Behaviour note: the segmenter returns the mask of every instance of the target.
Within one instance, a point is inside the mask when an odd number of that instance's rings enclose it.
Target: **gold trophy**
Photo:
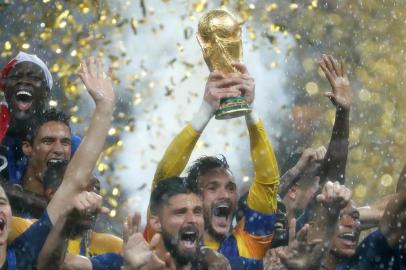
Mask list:
[[[202,50],[205,61],[210,71],[216,70],[226,74],[239,72],[232,64],[232,62],[240,62],[242,58],[241,28],[239,24],[232,14],[224,10],[217,9],[208,12],[199,20],[197,38]],[[238,117],[246,114],[251,111],[250,105],[248,105],[244,96],[239,96],[222,99],[220,105],[220,106],[215,115],[215,119],[228,119]]]

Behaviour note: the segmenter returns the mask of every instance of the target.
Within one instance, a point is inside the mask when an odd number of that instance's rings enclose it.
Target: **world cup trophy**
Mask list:
[[[199,21],[197,38],[202,50],[205,61],[210,71],[216,70],[226,74],[235,73],[239,73],[239,70],[232,65],[233,62],[241,62],[242,58],[242,52],[241,29],[240,25],[232,14],[225,10],[215,9],[205,14]],[[225,98],[221,100],[219,109],[215,112],[215,119],[228,119],[238,117],[249,113],[251,109],[244,96],[239,96],[235,97]]]

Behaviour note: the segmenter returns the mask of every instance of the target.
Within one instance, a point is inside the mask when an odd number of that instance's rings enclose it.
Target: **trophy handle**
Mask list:
[[[205,61],[207,66],[209,67],[210,71],[212,71],[212,67],[210,61],[209,62],[210,57],[209,56],[209,52],[208,48],[205,44],[201,36],[197,34],[196,37],[198,41],[199,45],[201,48],[203,55]]]

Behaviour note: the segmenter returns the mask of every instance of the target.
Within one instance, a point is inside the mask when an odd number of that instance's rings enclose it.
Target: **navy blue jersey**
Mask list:
[[[90,260],[92,264],[92,270],[120,270],[120,267],[123,266],[123,257],[118,254],[114,253],[106,253],[104,254],[99,255],[91,257],[90,256]]]
[[[388,244],[385,237],[380,231],[381,230],[376,230],[367,236],[361,243],[357,248],[356,252],[350,259],[347,263],[342,265],[337,268],[337,270],[351,270],[360,269],[375,270],[373,269],[397,270],[404,269],[404,255],[399,248],[391,248]]]
[[[37,265],[37,260],[40,252],[53,226],[46,211],[43,216],[37,221],[26,231],[21,235],[8,247],[8,251],[7,260],[9,270],[23,270],[36,269]],[[9,264],[12,264],[15,263],[16,269]],[[13,260],[13,255],[14,257],[14,263]]]

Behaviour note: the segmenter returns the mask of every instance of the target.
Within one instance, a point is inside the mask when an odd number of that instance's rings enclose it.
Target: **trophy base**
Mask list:
[[[228,119],[235,118],[246,115],[247,114],[252,110],[245,100],[245,97],[241,96],[237,96],[239,97],[233,97],[224,99],[221,101],[220,108],[216,111],[215,115],[215,119],[220,120],[224,120]]]

